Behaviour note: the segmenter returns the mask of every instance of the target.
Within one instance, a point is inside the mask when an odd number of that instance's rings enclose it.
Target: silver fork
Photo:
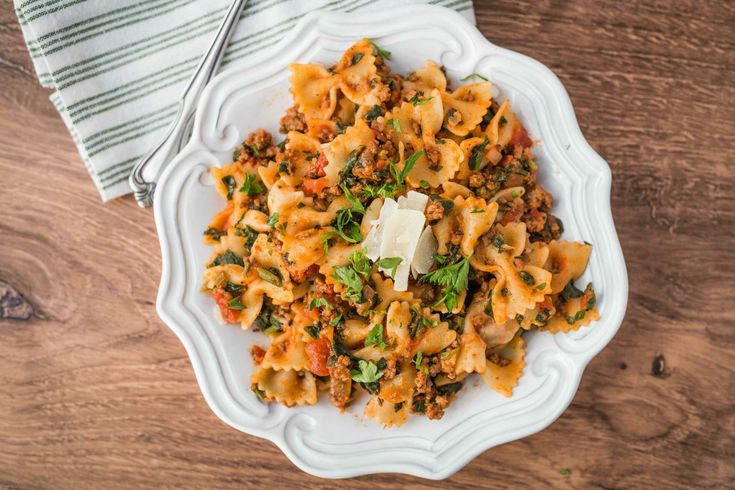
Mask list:
[[[183,92],[176,117],[163,139],[143,158],[136,164],[129,178],[129,183],[133,190],[135,198],[141,208],[152,207],[156,183],[166,165],[170,162],[186,143],[191,134],[196,106],[200,96],[204,88],[214,75],[221,61],[231,36],[234,31],[240,17],[241,11],[248,0],[233,0],[211,44],[197,68],[189,83]]]

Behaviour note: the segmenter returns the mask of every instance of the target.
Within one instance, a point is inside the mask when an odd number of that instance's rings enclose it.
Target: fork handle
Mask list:
[[[182,94],[177,114],[168,131],[161,141],[143,158],[135,166],[129,178],[129,183],[134,192],[134,196],[140,207],[152,207],[156,183],[165,167],[175,156],[186,142],[197,103],[205,86],[213,78],[225,52],[230,38],[238,22],[242,9],[248,0],[233,0],[211,44]]]

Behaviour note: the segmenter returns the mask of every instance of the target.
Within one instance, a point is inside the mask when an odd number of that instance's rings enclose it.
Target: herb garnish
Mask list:
[[[351,65],[353,65],[353,66],[359,63],[359,62],[364,56],[364,54],[362,53],[357,53],[353,55],[351,59]]]
[[[349,259],[350,263],[355,271],[364,277],[367,278],[372,268],[372,265],[364,250],[363,249],[359,249],[350,254]]]
[[[364,345],[369,346],[374,345],[379,348],[384,350],[388,347],[383,340],[383,326],[380,324],[375,324],[372,328],[365,340]]]
[[[379,380],[383,376],[383,372],[378,370],[378,366],[370,361],[366,361],[361,359],[358,363],[359,370],[352,370],[351,373],[352,380],[359,383],[373,383]]]
[[[325,298],[321,297],[317,297],[312,299],[309,305],[309,309],[319,308],[320,307],[324,307],[330,310],[334,309],[333,308],[333,307],[329,301]]]
[[[211,267],[228,264],[233,264],[241,266],[244,266],[244,262],[243,259],[235,254],[231,250],[227,250],[227,251],[215,257],[210,264],[209,267]]]
[[[374,105],[371,109],[366,112],[365,116],[365,120],[368,121],[372,121],[379,117],[381,113],[381,106],[379,105]]]
[[[335,266],[332,275],[334,279],[346,286],[345,297],[352,300],[358,304],[362,299],[362,292],[363,284],[355,270],[349,266]]]
[[[256,195],[264,192],[265,190],[264,186],[258,182],[256,182],[256,178],[257,178],[255,174],[245,174],[245,179],[243,184],[239,191],[244,193],[248,196]]]
[[[400,132],[401,130],[401,126],[400,121],[396,119],[391,118],[387,120],[387,124],[392,127],[395,131]]]
[[[389,257],[381,259],[378,263],[378,266],[383,269],[390,269],[390,277],[395,279],[395,275],[398,267],[403,259],[400,257]]]
[[[532,286],[535,284],[535,280],[533,276],[527,272],[525,271],[520,271],[519,274],[524,283],[528,285]]]
[[[277,212],[273,214],[268,218],[267,223],[271,228],[274,228],[277,223],[279,219],[279,213]]]
[[[220,231],[210,227],[211,228],[206,228],[208,229],[204,231],[203,235],[212,237],[213,239],[218,240],[223,236],[227,233],[226,232]]]
[[[436,305],[443,303],[449,312],[452,312],[461,293],[467,289],[468,285],[468,279],[470,268],[469,261],[472,256],[472,252],[469,256],[465,257],[458,262],[454,264],[446,266],[424,275],[420,280],[422,282],[427,282],[431,284],[443,286],[442,292],[442,296]]]
[[[237,310],[239,311],[244,309],[246,307],[242,304],[240,296],[235,296],[228,301],[228,308],[233,310]]]
[[[423,365],[423,355],[421,351],[420,351],[418,352],[417,352],[415,357],[412,363],[414,364],[417,370],[425,373],[426,375],[429,372],[428,367]]]
[[[433,96],[429,96],[425,98],[422,99],[418,98],[423,96],[423,92],[419,91],[417,91],[412,98],[407,101],[411,103],[412,103],[413,106],[418,106],[423,105],[427,103],[432,99],[433,99]]]
[[[373,53],[377,56],[379,56],[385,59],[386,60],[390,60],[391,58],[391,52],[381,49],[374,41],[370,40],[368,40],[369,43],[373,49]]]
[[[423,149],[413,153],[409,158],[405,160],[403,168],[399,169],[398,168],[395,163],[390,162],[390,170],[394,178],[398,184],[403,184],[407,176],[415,165],[419,158],[424,154]]]
[[[256,270],[260,278],[278,287],[281,287],[283,283],[283,279],[281,273],[275,268],[268,269],[261,267],[257,267]]]
[[[227,175],[221,178],[221,182],[225,185],[227,192],[227,200],[231,200],[236,186],[236,181],[234,177],[230,175]]]
[[[483,159],[484,151],[490,140],[486,137],[483,142],[473,147],[470,155],[469,164],[470,169],[474,171],[479,170],[481,164]]]
[[[313,326],[308,326],[304,329],[312,338],[317,339],[319,338],[320,328],[318,325],[311,325]]]

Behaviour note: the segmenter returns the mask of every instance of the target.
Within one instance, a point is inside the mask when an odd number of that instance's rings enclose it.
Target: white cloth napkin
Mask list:
[[[50,97],[66,124],[85,164],[104,202],[131,192],[127,178],[133,166],[160,138],[174,117],[179,96],[212,39],[230,3],[225,0],[14,0],[16,11],[41,84],[55,90]],[[430,3],[455,9],[474,22],[472,0],[250,0],[246,5],[223,62],[223,66],[238,62],[280,40],[304,14],[319,9],[335,11],[366,11],[389,8],[410,3]]]

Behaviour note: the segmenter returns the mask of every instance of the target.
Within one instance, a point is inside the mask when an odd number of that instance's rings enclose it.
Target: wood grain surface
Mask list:
[[[537,58],[555,71],[570,93],[584,135],[613,168],[613,209],[630,276],[630,296],[626,319],[614,340],[588,367],[573,403],[557,422],[539,434],[488,451],[443,483],[396,475],[378,475],[342,481],[321,480],[300,472],[271,443],[242,434],[220,422],[204,403],[182,345],[157,317],[153,306],[159,275],[159,251],[151,213],[139,210],[130,197],[103,206],[63,124],[48,99],[49,92],[38,86],[9,0],[0,5],[0,277],[4,311],[10,311],[12,287],[34,308],[29,319],[0,319],[0,486],[11,488],[285,488],[390,488],[395,486],[433,488],[723,488],[735,486],[735,170],[735,1],[476,1],[478,25],[491,41]],[[13,296],[14,311],[24,307],[19,296]]]

